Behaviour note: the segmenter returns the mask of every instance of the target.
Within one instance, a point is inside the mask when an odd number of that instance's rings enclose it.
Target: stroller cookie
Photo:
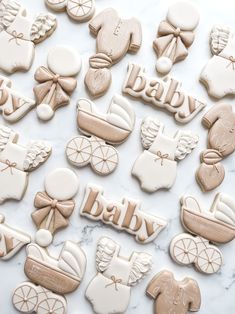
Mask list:
[[[145,149],[143,153],[138,157],[133,166],[132,171],[132,175],[136,177],[139,181],[142,189],[151,193],[156,191],[159,189],[164,188],[168,189],[172,187],[176,178],[177,166],[177,162],[184,159],[196,147],[198,140],[198,136],[193,134],[191,131],[177,131],[173,137],[167,136],[164,131],[164,125],[159,120],[148,117],[143,120],[141,128],[141,138],[142,144]]]
[[[163,108],[174,115],[175,120],[180,123],[187,123],[193,119],[205,106],[205,102],[198,99],[188,94],[181,90],[181,83],[174,79],[169,77],[162,79],[155,77],[148,77],[145,72],[144,68],[138,65],[133,64],[129,64],[128,69],[128,73],[122,88],[123,93],[128,94],[136,98],[140,98],[156,107]]]
[[[111,83],[111,73],[110,69],[112,65],[120,61],[125,56],[128,51],[133,52],[137,52],[141,46],[142,40],[142,30],[140,22],[136,18],[126,19],[121,19],[113,8],[108,8],[103,11],[93,18],[89,25],[91,33],[97,36],[96,45],[96,54],[91,57],[89,61],[90,66],[85,78],[85,84],[90,94],[94,97],[102,96],[108,89]]]
[[[16,71],[28,71],[32,64],[35,52],[35,44],[36,44],[44,40],[53,33],[57,24],[55,16],[49,13],[43,14],[39,14],[34,20],[29,17],[25,8],[19,3],[12,0],[2,0],[0,3],[0,44],[1,48],[0,61],[0,69],[11,74]]]
[[[181,314],[187,314],[189,310],[191,312],[196,312],[200,310],[201,302],[201,295],[199,287],[196,281],[190,277],[186,277],[180,281],[175,280],[173,273],[167,270],[163,270],[154,276],[148,285],[146,290],[146,294],[155,300],[154,313],[157,314],[164,314],[168,313]]]
[[[186,233],[180,234],[173,238],[170,245],[170,253],[173,260],[182,265],[188,265],[193,263],[198,270],[203,273],[210,274],[216,273],[221,268],[223,261],[222,252],[215,246],[210,243],[223,244],[232,241],[235,237],[235,202],[227,195],[219,192],[216,196],[210,210],[206,210],[202,209],[197,200],[191,196],[186,196],[181,199],[181,221],[185,229],[192,234]]]
[[[70,101],[70,97],[69,97],[76,88],[77,84],[77,81],[75,77],[79,72],[81,68],[81,59],[78,53],[73,49],[69,47],[65,46],[57,46],[49,51],[47,59],[48,68],[42,66],[37,69],[34,76],[36,81],[40,84],[33,88],[36,99],[37,105],[37,114],[40,119],[46,121],[52,118],[54,115],[55,110],[62,106],[68,105]]]
[[[120,245],[111,239],[103,236],[99,241],[97,245],[96,261],[97,275],[92,279],[87,288],[85,293],[86,297],[92,304],[94,312],[98,314],[116,313],[123,313],[127,310],[130,300],[131,292],[131,288],[139,283],[149,272],[152,266],[152,256],[144,252],[133,252],[129,258],[120,256]]]
[[[77,112],[77,121],[79,129],[85,136],[79,136],[72,139],[68,142],[66,149],[66,155],[69,161],[74,165],[78,167],[82,167],[90,164],[93,170],[100,175],[107,175],[114,171],[118,164],[118,151],[112,146],[105,143],[117,145],[125,141],[131,133],[134,127],[135,121],[135,114],[133,109],[129,103],[123,96],[115,95],[112,100],[107,113],[103,114],[99,113],[94,103],[86,99],[81,99],[78,101]]]
[[[159,24],[157,37],[153,43],[153,47],[158,57],[156,68],[157,71],[162,74],[167,74],[172,68],[173,64],[186,58],[188,54],[188,48],[193,44],[194,38],[194,31],[197,26],[199,22],[199,14],[197,9],[192,3],[184,1],[178,1],[170,6],[167,14],[166,19]]]
[[[45,142],[41,141],[33,141],[25,146],[18,144],[18,139],[19,135],[15,132],[9,128],[4,126],[0,125],[0,187],[1,185],[0,194],[0,203],[4,202],[5,200],[10,199],[21,200],[23,197],[27,187],[28,181],[28,176],[29,172],[37,168],[47,160],[51,153],[51,148],[49,144]]]

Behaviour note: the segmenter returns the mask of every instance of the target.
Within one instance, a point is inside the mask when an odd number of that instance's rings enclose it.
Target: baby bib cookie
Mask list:
[[[143,153],[138,157],[133,166],[132,171],[132,175],[138,179],[143,190],[151,193],[163,188],[170,189],[175,182],[177,169],[177,162],[184,159],[196,146],[198,142],[198,136],[189,131],[177,131],[173,137],[167,136],[164,131],[164,125],[159,120],[149,117],[148,117],[143,120],[141,127],[141,138],[142,144],[145,149]]]
[[[180,314],[186,314],[189,312],[196,312],[200,310],[201,302],[201,296],[200,289],[196,281],[190,277],[186,277],[179,281],[176,280],[173,273],[167,270],[163,270],[154,276],[147,286],[146,293],[147,295],[155,300],[154,311],[155,314],[165,314],[169,313]]]
[[[120,245],[111,239],[106,237],[102,237],[97,244],[96,261],[97,275],[92,279],[87,288],[85,295],[92,305],[94,312],[98,314],[116,313],[123,313],[127,310],[130,300],[131,292],[131,288],[139,283],[149,272],[152,266],[152,256],[144,252],[134,252],[128,257],[124,257],[120,255]]]
[[[40,14],[34,19],[28,16],[27,10],[18,2],[11,0],[2,0],[0,4],[0,44],[1,48],[0,61],[0,69],[6,72],[11,73],[18,71],[28,71],[32,64],[35,52],[35,44],[36,44],[44,40],[53,33],[57,24],[55,16],[48,13]]]
[[[118,152],[111,144],[116,145],[120,144],[126,140],[133,130],[135,122],[135,114],[133,109],[127,100],[123,97],[118,95],[114,95],[108,110],[106,114],[103,114],[98,111],[94,103],[89,100],[82,98],[78,100],[77,111],[77,121],[79,130],[86,136],[79,136],[72,139],[68,142],[66,149],[66,155],[69,162],[78,167],[82,167],[90,164],[93,170],[100,175],[107,175],[114,171],[118,164]]]
[[[194,31],[197,26],[199,22],[199,14],[197,8],[190,2],[182,1],[178,1],[173,4],[169,7],[166,19],[159,24],[157,36],[153,43],[153,47],[156,52],[158,59],[156,66],[156,70],[161,74],[165,74],[169,73],[173,65],[173,64],[186,58],[188,54],[188,49],[193,43],[195,35],[194,36]]]
[[[40,119],[46,121],[52,118],[55,112],[59,107],[63,106],[68,105],[70,101],[70,97],[69,97],[76,88],[77,84],[77,81],[75,77],[79,72],[81,68],[81,59],[79,55],[75,50],[70,47],[66,46],[56,46],[49,51],[47,59],[48,68],[42,66],[37,69],[34,76],[36,81],[40,84],[34,87],[34,92],[37,104],[37,114]]]

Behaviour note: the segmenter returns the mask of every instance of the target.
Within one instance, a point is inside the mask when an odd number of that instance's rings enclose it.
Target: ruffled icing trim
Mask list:
[[[39,14],[36,18],[31,28],[30,35],[30,39],[37,42],[46,37],[47,33],[48,33],[55,28],[57,23],[56,18],[53,14]]]
[[[114,255],[117,245],[115,242],[108,238],[104,237],[98,242],[97,248],[96,259],[96,263],[97,269],[99,272],[103,272],[108,268],[111,261]]]
[[[211,32],[210,39],[210,44],[212,53],[217,55],[218,54],[225,48],[228,42],[231,31],[230,30],[228,27],[216,25],[217,26],[214,26]]]
[[[2,0],[0,3],[0,30],[2,30],[9,27],[15,19],[15,18],[18,14],[21,7],[21,5],[16,2],[7,0]]]
[[[34,141],[36,142],[32,142],[32,143],[28,149],[26,157],[24,161],[23,168],[25,171],[29,171],[34,169],[46,161],[49,156],[51,152],[51,146],[44,142],[40,141]]]
[[[159,132],[162,125],[158,119],[150,118],[152,117],[149,117],[145,118],[141,126],[141,138],[142,144],[144,148],[149,149],[150,147],[153,143]]]
[[[133,286],[137,284],[140,280],[146,276],[151,269],[152,265],[152,258],[149,254],[141,252],[142,253],[135,253],[134,258],[134,259],[130,273],[129,279],[128,281],[128,285]]]
[[[10,136],[12,132],[12,130],[10,128],[2,126],[0,126],[0,152],[4,150],[6,146],[9,141]]]
[[[177,145],[175,156],[176,159],[180,160],[184,159],[187,155],[191,153],[194,148],[195,148],[197,144],[199,139],[198,136],[189,131],[180,131],[179,134],[180,134]]]

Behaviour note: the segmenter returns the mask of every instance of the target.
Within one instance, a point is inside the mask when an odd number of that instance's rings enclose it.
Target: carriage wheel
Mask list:
[[[210,274],[212,274],[218,271],[222,265],[223,260],[222,255],[219,249],[215,248],[217,247],[210,246],[202,251],[200,253],[197,260],[196,265],[199,271]]]
[[[94,0],[69,0],[67,4],[67,11],[70,16],[75,19],[79,21],[83,21],[87,20],[93,16],[95,8]]]
[[[173,259],[180,264],[188,265],[189,264],[193,263],[197,257],[198,253],[196,242],[195,242],[193,237],[187,237],[189,236],[185,237],[181,237],[180,239],[173,240],[171,246],[171,254]]]
[[[38,301],[38,297],[36,289],[31,286],[31,285],[24,284],[20,286],[14,291],[14,293],[12,299],[12,301],[16,309],[21,312],[26,313],[32,313],[36,306]]]
[[[37,310],[37,314],[65,314],[66,312],[66,308],[64,302],[62,302],[62,300],[55,298],[50,298],[42,301],[38,306]]]
[[[116,149],[109,145],[101,145],[94,150],[92,154],[91,161],[91,165],[92,167],[98,174],[105,175],[109,174],[114,171],[117,166],[118,162],[118,153]]]
[[[80,167],[83,166],[87,165],[90,161],[92,150],[90,140],[83,136],[78,136],[69,141],[66,148],[66,154],[69,161],[76,166]]]

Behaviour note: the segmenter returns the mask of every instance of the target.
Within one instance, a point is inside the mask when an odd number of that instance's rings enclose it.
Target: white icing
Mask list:
[[[157,60],[156,67],[157,72],[162,73],[160,74],[165,74],[169,73],[173,65],[172,60],[171,62],[170,58],[164,56],[162,57],[161,57]]]
[[[42,247],[47,247],[52,243],[53,239],[51,232],[45,229],[41,229],[37,231],[35,237],[35,242]]]
[[[54,115],[55,112],[54,111],[50,106],[51,105],[45,104],[41,103],[43,104],[38,105],[36,109],[37,115],[41,120],[46,121],[50,120]]]

